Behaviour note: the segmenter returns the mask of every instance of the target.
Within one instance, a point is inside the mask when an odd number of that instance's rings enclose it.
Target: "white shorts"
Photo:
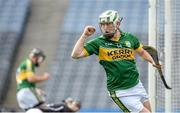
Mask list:
[[[17,92],[17,100],[20,107],[22,109],[26,110],[35,106],[44,101],[45,101],[44,97],[43,97],[37,93],[36,89],[34,88],[23,88],[25,89],[21,89],[21,90]]]
[[[119,106],[122,111],[127,112],[140,112],[143,108],[143,103],[148,100],[148,96],[146,92],[144,87],[140,81],[139,82],[139,83],[135,86],[131,88],[123,90],[118,90],[113,92],[109,92],[111,97],[115,103]]]

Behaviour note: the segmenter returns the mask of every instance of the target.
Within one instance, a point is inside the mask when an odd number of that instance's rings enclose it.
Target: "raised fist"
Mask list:
[[[95,30],[96,31],[95,27],[91,26],[86,26],[84,29],[83,35],[88,36],[92,36],[90,35],[94,34]]]
[[[48,80],[50,76],[49,73],[45,72],[43,75],[45,80]]]

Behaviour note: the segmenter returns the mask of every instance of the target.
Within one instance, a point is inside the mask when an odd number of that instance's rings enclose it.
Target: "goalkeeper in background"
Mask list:
[[[144,87],[141,82],[139,78],[139,73],[136,67],[135,60],[135,53],[138,53],[142,57],[149,62],[155,67],[156,66],[151,56],[143,49],[141,44],[137,37],[129,33],[126,33],[120,30],[121,19],[117,11],[112,10],[108,10],[104,12],[99,16],[99,24],[102,34],[101,36],[97,36],[96,38],[91,40],[87,42],[86,41],[95,31],[95,27],[91,26],[86,26],[82,34],[76,43],[71,54],[72,58],[76,59],[85,57],[89,56],[93,54],[97,55],[99,59],[99,63],[102,65],[106,72],[107,80],[107,88],[110,95],[114,102],[119,106],[122,111],[127,112],[147,112],[145,113],[151,112],[151,107],[150,102]]]

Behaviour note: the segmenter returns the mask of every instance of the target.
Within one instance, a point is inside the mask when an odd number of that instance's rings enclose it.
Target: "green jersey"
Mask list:
[[[121,89],[125,89],[130,88],[136,85],[139,81],[139,75],[138,71],[136,67],[135,60],[135,55],[134,57],[135,52],[142,48],[142,45],[137,38],[129,33],[127,33],[121,32],[121,36],[118,41],[113,41],[102,36],[103,35],[96,37],[97,38],[91,40],[86,43],[85,44],[84,49],[88,56],[89,55],[96,54],[99,58],[99,63],[104,67],[107,77],[107,87],[109,91],[115,91]]]
[[[35,68],[35,66],[30,59],[27,59],[23,61],[18,68],[16,74],[17,88],[18,91],[23,88],[34,88],[36,87],[35,83],[32,83],[28,82],[27,78],[31,76],[34,76]]]

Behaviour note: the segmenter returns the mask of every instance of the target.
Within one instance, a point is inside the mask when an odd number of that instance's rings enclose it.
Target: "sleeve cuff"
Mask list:
[[[136,49],[135,50],[135,51],[139,51],[143,46],[141,43],[140,46]]]
[[[84,54],[85,52],[85,56],[90,56],[90,54],[88,52],[84,47],[83,49]]]

